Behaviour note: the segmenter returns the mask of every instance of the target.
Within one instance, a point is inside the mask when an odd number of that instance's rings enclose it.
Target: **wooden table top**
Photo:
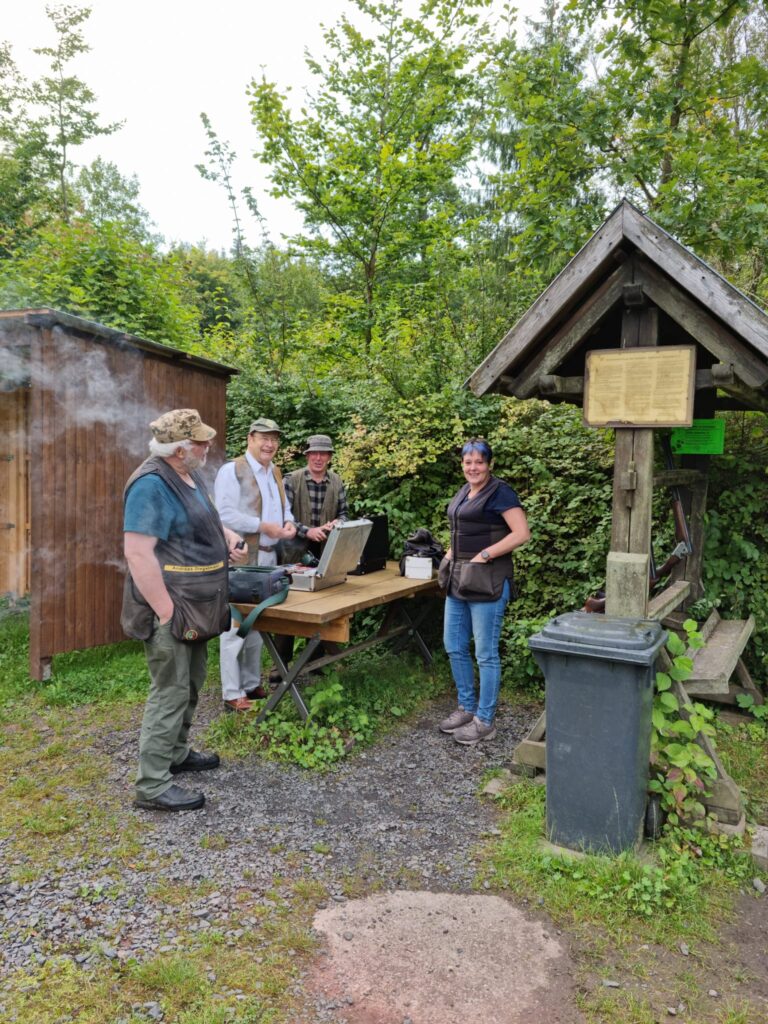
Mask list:
[[[348,576],[346,582],[316,592],[290,590],[287,599],[282,603],[267,609],[260,615],[258,628],[269,631],[269,627],[290,621],[299,624],[322,625],[351,615],[355,612],[419,594],[439,593],[436,576],[429,580],[404,578],[400,575],[398,562],[388,562],[385,569],[361,576]],[[246,615],[254,605],[236,604],[237,608]]]

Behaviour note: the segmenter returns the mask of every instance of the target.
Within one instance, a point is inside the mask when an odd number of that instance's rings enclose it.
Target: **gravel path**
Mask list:
[[[96,862],[61,861],[39,879],[24,885],[9,880],[20,864],[8,843],[0,843],[0,930],[4,937],[0,963],[0,978],[31,962],[44,963],[47,955],[65,953],[82,965],[97,964],[102,958],[143,959],[189,941],[189,926],[180,937],[169,924],[168,908],[147,896],[159,884],[212,882],[215,888],[192,907],[192,931],[216,927],[227,933],[227,942],[236,943],[240,933],[228,923],[237,893],[245,884],[266,905],[276,905],[266,894],[278,874],[287,880],[314,877],[328,886],[332,901],[342,902],[345,876],[356,875],[362,889],[385,891],[406,888],[451,892],[468,892],[476,869],[471,853],[482,832],[495,828],[495,808],[477,798],[478,781],[487,769],[508,764],[512,750],[531,723],[534,714],[518,709],[501,708],[496,741],[474,749],[461,747],[438,732],[434,724],[453,707],[453,700],[446,696],[417,720],[404,723],[374,746],[356,754],[336,770],[323,775],[253,759],[224,763],[217,771],[186,777],[208,797],[205,810],[171,815],[130,808],[137,730],[110,733],[103,741],[114,768],[110,780],[125,801],[125,815],[139,815],[145,826],[141,844],[163,860],[155,869],[134,870],[105,854]],[[221,706],[212,693],[205,692],[196,735]],[[288,887],[278,899],[291,900]],[[216,841],[200,844],[205,834]]]

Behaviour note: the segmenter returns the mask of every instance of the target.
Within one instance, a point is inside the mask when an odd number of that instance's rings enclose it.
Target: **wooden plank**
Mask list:
[[[688,581],[682,580],[672,583],[648,602],[647,611],[647,617],[659,621],[663,620],[669,613],[679,607],[689,594],[691,586]]]
[[[762,379],[747,379],[743,373],[738,374],[750,385],[759,387],[768,377],[768,366],[759,362],[758,355],[768,360],[768,319],[764,312],[724,279],[659,227],[627,204],[623,219],[623,234],[646,256],[648,261],[664,272],[679,289],[684,289],[694,298],[696,309],[711,310],[719,320],[737,330],[742,340],[738,347],[741,351],[738,361],[732,357],[723,358],[715,349],[710,349],[724,362],[738,362],[742,367],[753,366]],[[654,290],[665,294],[651,295],[643,281],[644,290],[661,308],[677,319],[664,303],[671,292],[667,286]],[[722,349],[724,336],[718,331],[710,331],[705,338],[694,334],[708,349],[713,342]],[[700,330],[704,320],[696,319],[687,321]],[[752,346],[757,353],[750,353],[747,346]],[[678,312],[683,308],[681,303],[677,306]]]
[[[517,397],[524,398],[531,397],[538,388],[541,377],[550,375],[583,340],[588,337],[599,323],[616,305],[621,299],[624,287],[628,280],[628,269],[623,265],[618,267],[580,304],[566,321],[546,342],[523,368],[517,379],[514,392]]]
[[[388,562],[386,568],[378,572],[356,577],[349,577],[345,583],[316,592],[290,591],[285,602],[265,610],[259,620],[264,627],[279,632],[280,625],[292,628],[301,625],[321,625],[351,615],[358,611],[418,595],[438,595],[439,589],[436,579],[426,580],[407,579],[399,575],[399,566],[397,562]],[[244,610],[252,606],[243,605]]]
[[[513,752],[512,757],[512,763],[546,771],[546,741],[535,741],[524,739],[517,746]]]
[[[348,643],[350,636],[350,617],[343,616],[326,623],[309,624],[286,618],[275,621],[273,616],[267,621],[268,617],[267,613],[273,609],[268,609],[258,618],[258,629],[280,635],[288,635],[309,638],[319,633],[321,639],[338,643]],[[252,610],[253,605],[238,604],[234,605],[244,617]]]
[[[727,693],[729,681],[735,669],[748,640],[754,630],[755,620],[751,615],[747,620],[720,620],[709,638],[705,647],[695,652],[692,675],[685,682],[685,690],[692,696],[705,696],[710,694]]]
[[[722,390],[732,397],[736,398],[744,405],[752,409],[768,413],[768,397],[754,389],[739,381],[732,381],[734,382],[716,385]]]
[[[494,386],[498,378],[510,368],[523,359],[551,323],[555,322],[573,302],[575,297],[589,287],[620,247],[623,235],[622,222],[626,204],[622,203],[565,267],[465,382],[476,395],[482,395]]]

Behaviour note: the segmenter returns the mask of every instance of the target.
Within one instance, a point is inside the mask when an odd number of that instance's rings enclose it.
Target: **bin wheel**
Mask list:
[[[647,802],[644,827],[644,833],[646,837],[653,840],[657,840],[660,838],[665,816],[661,804],[660,796],[657,794],[650,794]]]

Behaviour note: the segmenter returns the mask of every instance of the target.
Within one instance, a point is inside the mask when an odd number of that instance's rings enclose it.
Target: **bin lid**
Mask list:
[[[656,620],[618,618],[592,613],[578,611],[559,615],[546,624],[539,633],[529,637],[529,646],[534,650],[567,653],[641,663],[651,663],[668,636]]]

